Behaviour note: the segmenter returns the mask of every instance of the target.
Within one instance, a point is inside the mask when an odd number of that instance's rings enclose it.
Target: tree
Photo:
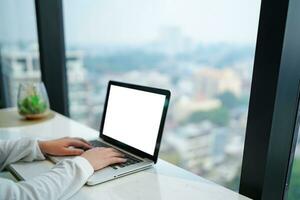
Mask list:
[[[232,93],[227,91],[228,92],[225,92],[219,95],[218,97],[222,102],[223,105],[229,109],[235,107],[240,103],[238,98]]]
[[[223,106],[220,107],[209,111],[197,111],[193,113],[192,113],[188,119],[188,121],[197,123],[206,120],[208,120],[217,125],[221,126],[225,126],[228,124],[229,120],[229,113],[228,109]]]
[[[288,192],[288,200],[299,200],[300,198],[300,159],[297,159],[295,158],[292,171],[291,177],[290,184]]]

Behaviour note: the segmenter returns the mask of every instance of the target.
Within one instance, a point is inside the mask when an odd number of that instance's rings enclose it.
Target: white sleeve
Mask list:
[[[73,159],[67,159],[60,162],[56,165],[48,172],[27,181],[23,181],[16,183],[12,181],[5,179],[0,179],[0,199],[20,199],[24,200],[41,199],[53,200],[62,199],[68,199],[82,187],[90,176],[92,175],[94,171],[92,167],[88,161],[84,158],[79,156]]]
[[[45,158],[40,149],[37,141],[32,139],[26,138],[21,138],[23,139],[15,140],[9,140],[5,141],[1,140],[0,143],[0,171],[2,170],[9,164],[20,160],[25,161],[41,160],[45,159]]]

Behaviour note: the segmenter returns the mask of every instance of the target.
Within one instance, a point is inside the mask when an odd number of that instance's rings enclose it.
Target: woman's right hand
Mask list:
[[[95,171],[106,167],[113,164],[119,163],[123,163],[127,161],[124,157],[124,154],[123,154],[115,149],[111,148],[97,147],[90,149],[81,154],[81,156],[88,160],[94,169]]]

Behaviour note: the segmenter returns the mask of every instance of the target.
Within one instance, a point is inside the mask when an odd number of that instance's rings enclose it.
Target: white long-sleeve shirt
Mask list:
[[[79,156],[73,159],[67,159],[60,162],[47,172],[43,174],[26,181],[21,181],[16,183],[8,179],[0,178],[0,200],[20,199],[25,200],[40,199],[45,200],[68,199],[82,187],[90,176],[93,174],[94,170],[88,161],[84,158]],[[25,138],[20,140],[0,141],[0,170],[3,170],[4,167],[9,164],[20,160],[25,161],[41,160],[46,159],[42,153],[36,140]]]

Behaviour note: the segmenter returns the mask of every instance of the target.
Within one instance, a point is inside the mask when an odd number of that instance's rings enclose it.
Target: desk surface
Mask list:
[[[94,186],[84,186],[79,192],[74,195],[72,199],[99,199],[100,196],[102,200],[111,199],[128,199],[132,200],[139,199],[147,199],[151,200],[158,199],[198,199],[221,200],[248,200],[249,198],[243,196],[182,169],[160,159],[154,167],[144,171],[118,179]],[[55,116],[49,120],[34,124],[15,127],[0,127],[0,139],[5,140],[25,137],[29,137],[41,139],[49,139],[67,136],[74,137],[82,137],[86,139],[93,139],[98,137],[98,131],[89,128],[59,114],[55,113]],[[26,163],[37,175],[51,168],[54,165],[48,161],[37,161],[39,162]],[[16,112],[16,109],[0,109],[0,112]],[[25,179],[30,178],[23,174]]]

